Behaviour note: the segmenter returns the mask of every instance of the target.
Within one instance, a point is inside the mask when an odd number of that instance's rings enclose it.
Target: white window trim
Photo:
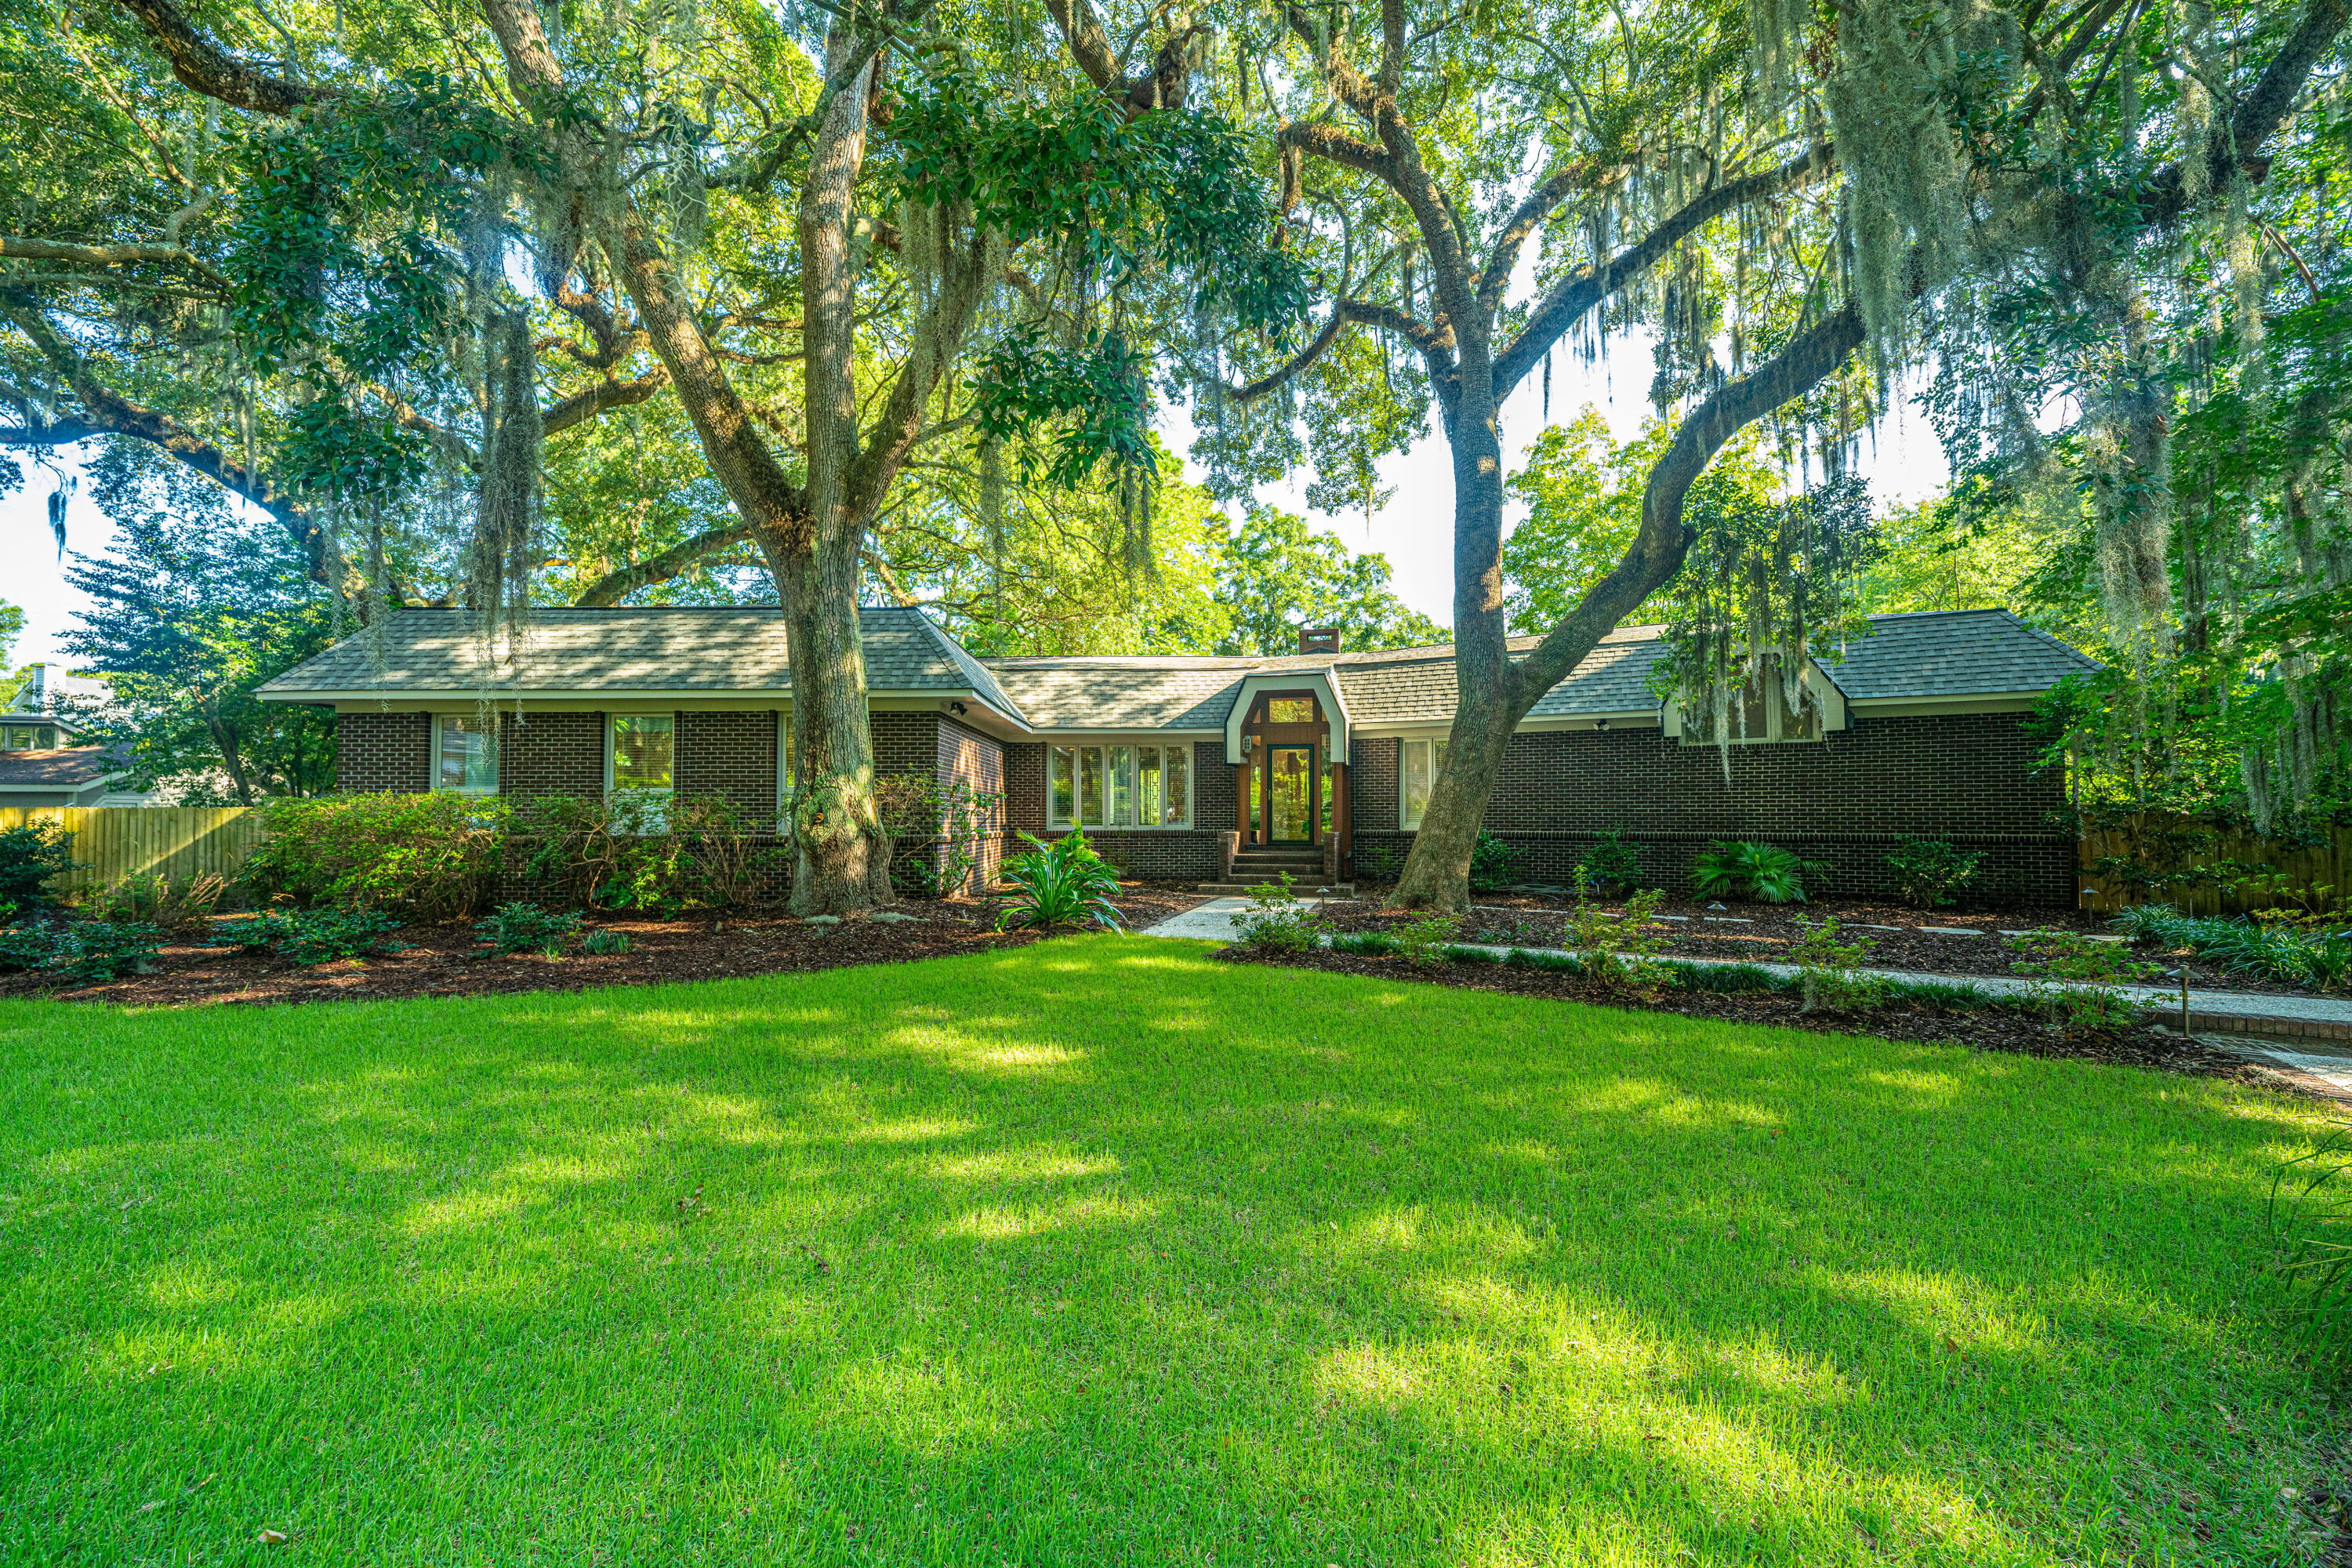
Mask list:
[[[495,782],[486,786],[446,785],[439,781],[441,732],[445,719],[478,720],[478,710],[457,711],[444,710],[430,712],[430,764],[433,773],[432,791],[478,796],[497,795],[502,790],[503,761],[497,733],[493,730],[490,750]]]
[[[1173,833],[1193,831],[1200,774],[1192,740],[1128,737],[1058,738],[1048,739],[1045,747],[1045,818],[1049,830],[1061,832],[1083,826],[1089,832]],[[1084,824],[1055,816],[1054,766],[1055,751],[1097,748],[1103,751],[1103,785],[1107,818],[1111,793],[1110,749],[1122,746],[1139,751],[1148,747],[1166,752],[1181,752],[1185,757],[1186,789],[1185,817],[1181,823],[1125,824]],[[1130,804],[1140,795],[1140,757],[1136,761],[1137,783],[1130,792]],[[1074,805],[1076,791],[1074,778]]]
[[[607,711],[603,716],[604,747],[604,788],[607,798],[616,795],[676,796],[675,778],[678,763],[677,719],[675,714],[667,711],[628,712]],[[672,764],[673,784],[667,788],[653,789],[617,786],[614,780],[616,752],[615,734],[617,722],[624,719],[635,720],[666,716],[670,720],[673,741]]]
[[[1450,737],[1448,733],[1433,732],[1418,735],[1400,736],[1397,778],[1397,804],[1399,832],[1419,832],[1422,817],[1416,816],[1408,824],[1405,813],[1405,750],[1412,746],[1419,745],[1430,748],[1429,779],[1433,789],[1436,774],[1435,744],[1448,742]]]

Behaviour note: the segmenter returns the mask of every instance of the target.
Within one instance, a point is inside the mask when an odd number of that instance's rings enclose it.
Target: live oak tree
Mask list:
[[[1212,432],[1201,449],[1243,484],[1313,452],[1326,485],[1370,472],[1365,458],[1411,437],[1415,400],[1435,404],[1454,468],[1457,704],[1451,744],[1397,894],[1403,904],[1461,907],[1477,829],[1515,722],[1617,623],[1679,574],[1704,533],[1685,512],[1693,482],[1739,432],[1773,419],[1792,466],[1808,445],[1829,479],[1902,368],[1927,358],[1967,384],[1946,401],[1955,432],[1992,433],[2005,464],[2033,462],[2033,390],[2089,393],[2105,450],[2105,534],[2119,614],[2155,591],[2143,502],[2161,462],[2165,424],[2141,329],[2164,236],[2200,225],[2224,229],[2268,164],[2265,145],[2336,68],[2346,5],[2190,7],[2169,18],[2124,0],[1899,7],[1882,0],[1730,6],[1507,5],[1464,12],[1388,0],[1375,12],[1287,4],[1236,44],[1218,91],[1276,123],[1280,199],[1328,289],[1323,329],[1292,355],[1204,320],[1195,338],[1196,395]],[[1640,323],[1657,335],[1657,401],[1677,417],[1643,484],[1639,527],[1620,558],[1516,658],[1506,641],[1500,408],[1558,351]],[[1795,679],[1809,637],[1801,584],[1838,531],[1813,527],[1845,503],[1792,506],[1770,530],[1748,512],[1709,543],[1710,570],[1734,586],[1754,563],[1800,579],[1763,605],[1698,593],[1676,676],[1720,706],[1733,679]],[[2057,316],[2084,323],[2066,360],[2000,358],[2020,322]],[[1763,635],[1746,636],[1739,612],[1761,609]]]
[[[614,410],[672,396],[731,516],[689,502],[706,526],[570,586],[580,603],[612,603],[748,545],[775,581],[793,645],[799,783],[792,817],[796,909],[851,908],[889,896],[873,795],[857,610],[868,532],[910,456],[928,441],[977,430],[996,462],[1063,485],[1110,482],[1138,533],[1148,531],[1152,468],[1123,291],[1145,272],[1278,336],[1301,294],[1230,129],[1183,106],[1192,34],[1154,29],[1134,70],[1082,6],[1055,16],[892,4],[793,31],[760,11],[483,4],[478,16],[403,6],[298,36],[259,7],[223,6],[194,20],[165,0],[128,0],[90,18],[43,11],[41,38],[91,56],[126,199],[88,204],[57,232],[0,239],[11,267],[10,318],[38,372],[16,386],[22,443],[106,433],[151,440],[263,507],[304,545],[310,569],[373,611],[413,597],[402,569],[434,563],[475,611],[496,658],[530,658],[522,603],[550,564],[541,532],[546,437]],[[234,438],[206,438],[158,404],[196,379]],[[276,435],[277,472],[240,459]],[[140,68],[134,44],[161,53],[173,79]],[[411,527],[418,511],[449,516],[437,537]],[[611,456],[580,464],[592,499]],[[586,381],[551,405],[541,384]],[[131,392],[108,377],[127,359]]]

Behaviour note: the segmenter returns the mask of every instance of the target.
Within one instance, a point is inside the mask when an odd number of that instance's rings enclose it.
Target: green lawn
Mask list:
[[[0,1562],[1277,1563],[2305,1562],[2315,1539],[2282,1490],[2322,1484],[2328,1415],[2263,1318],[2267,1177],[2322,1121],[2284,1099],[2208,1081],[1211,963],[1189,944],[1100,937],[915,965],[566,996],[130,1014],[50,1004],[0,1004]]]

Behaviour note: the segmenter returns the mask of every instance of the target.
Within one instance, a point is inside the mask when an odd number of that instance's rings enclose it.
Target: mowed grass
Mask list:
[[[1191,944],[1100,937],[915,965],[572,995],[138,1014],[20,1002],[0,1011],[0,1562],[19,1563],[1535,1563],[2303,1562],[2318,1543],[2286,1490],[2324,1484],[2330,1415],[2269,1321],[2263,1205],[2273,1164],[2309,1145],[2322,1118],[2286,1100],[2210,1081],[1212,963]]]

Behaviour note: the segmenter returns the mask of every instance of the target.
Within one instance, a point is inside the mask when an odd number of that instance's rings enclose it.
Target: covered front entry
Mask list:
[[[1241,724],[1242,762],[1234,770],[1241,845],[1262,852],[1315,850],[1326,874],[1339,875],[1338,849],[1343,853],[1347,836],[1344,760],[1334,760],[1329,721],[1311,690],[1268,692],[1255,699]]]

